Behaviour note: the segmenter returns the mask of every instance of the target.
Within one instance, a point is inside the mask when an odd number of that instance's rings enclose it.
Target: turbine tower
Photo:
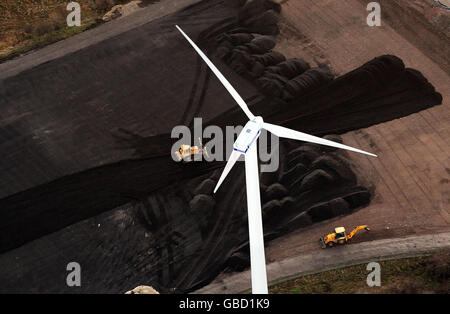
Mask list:
[[[375,157],[376,155],[368,152],[338,143],[280,126],[264,122],[262,117],[258,116],[254,116],[243,99],[209,59],[183,31],[177,24],[176,27],[201,57],[217,77],[231,95],[247,116],[249,120],[239,135],[233,146],[233,150],[229,158],[222,174],[214,190],[216,192],[236,162],[240,155],[245,155],[245,168],[248,212],[250,256],[252,289],[253,294],[268,294],[262,219],[259,183],[259,177],[257,147],[257,140],[263,128],[281,138],[286,138],[319,144],[338,148],[360,153]]]

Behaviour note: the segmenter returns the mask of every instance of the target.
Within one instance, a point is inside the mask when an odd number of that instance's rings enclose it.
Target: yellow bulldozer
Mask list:
[[[335,228],[335,232],[327,235],[323,235],[320,239],[320,240],[322,244],[322,248],[331,247],[337,244],[345,244],[360,230],[364,229],[370,232],[370,228],[366,225],[362,225],[355,227],[348,235],[344,227],[339,227]]]
[[[202,143],[201,139],[199,137],[199,143],[200,141],[201,149],[197,146],[183,145],[180,146],[179,150],[175,152],[175,156],[176,156],[178,161],[182,161],[185,163],[191,162],[192,161],[199,157],[199,156],[204,155],[207,157],[209,157],[208,153],[205,146]]]

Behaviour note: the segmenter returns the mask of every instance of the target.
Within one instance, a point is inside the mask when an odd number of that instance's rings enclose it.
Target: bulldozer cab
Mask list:
[[[186,155],[190,154],[191,147],[188,145],[181,145],[180,150],[179,148],[179,153],[182,155]]]
[[[205,147],[202,145],[201,149],[197,146],[185,145],[181,145],[179,149],[178,150],[174,152],[178,161],[190,162],[194,160],[202,160],[202,155],[204,155],[208,156],[208,154]],[[201,139],[199,138],[200,143],[201,143]]]
[[[336,240],[345,239],[346,237],[346,232],[344,227],[339,227],[335,228],[335,238]]]

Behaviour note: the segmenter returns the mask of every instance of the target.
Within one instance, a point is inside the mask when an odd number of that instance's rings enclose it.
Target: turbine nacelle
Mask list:
[[[264,122],[262,117],[258,116],[246,123],[243,129],[239,135],[233,146],[233,149],[238,152],[245,154],[253,143],[255,142],[260,135],[263,127]]]

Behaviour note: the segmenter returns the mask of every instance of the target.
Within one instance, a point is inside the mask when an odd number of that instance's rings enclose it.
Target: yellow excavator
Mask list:
[[[370,228],[366,225],[361,225],[356,227],[347,235],[346,231],[344,227],[339,227],[335,228],[335,232],[327,235],[323,235],[320,239],[320,240],[322,244],[322,248],[331,247],[337,244],[345,244],[360,230],[364,229],[370,232]]]

